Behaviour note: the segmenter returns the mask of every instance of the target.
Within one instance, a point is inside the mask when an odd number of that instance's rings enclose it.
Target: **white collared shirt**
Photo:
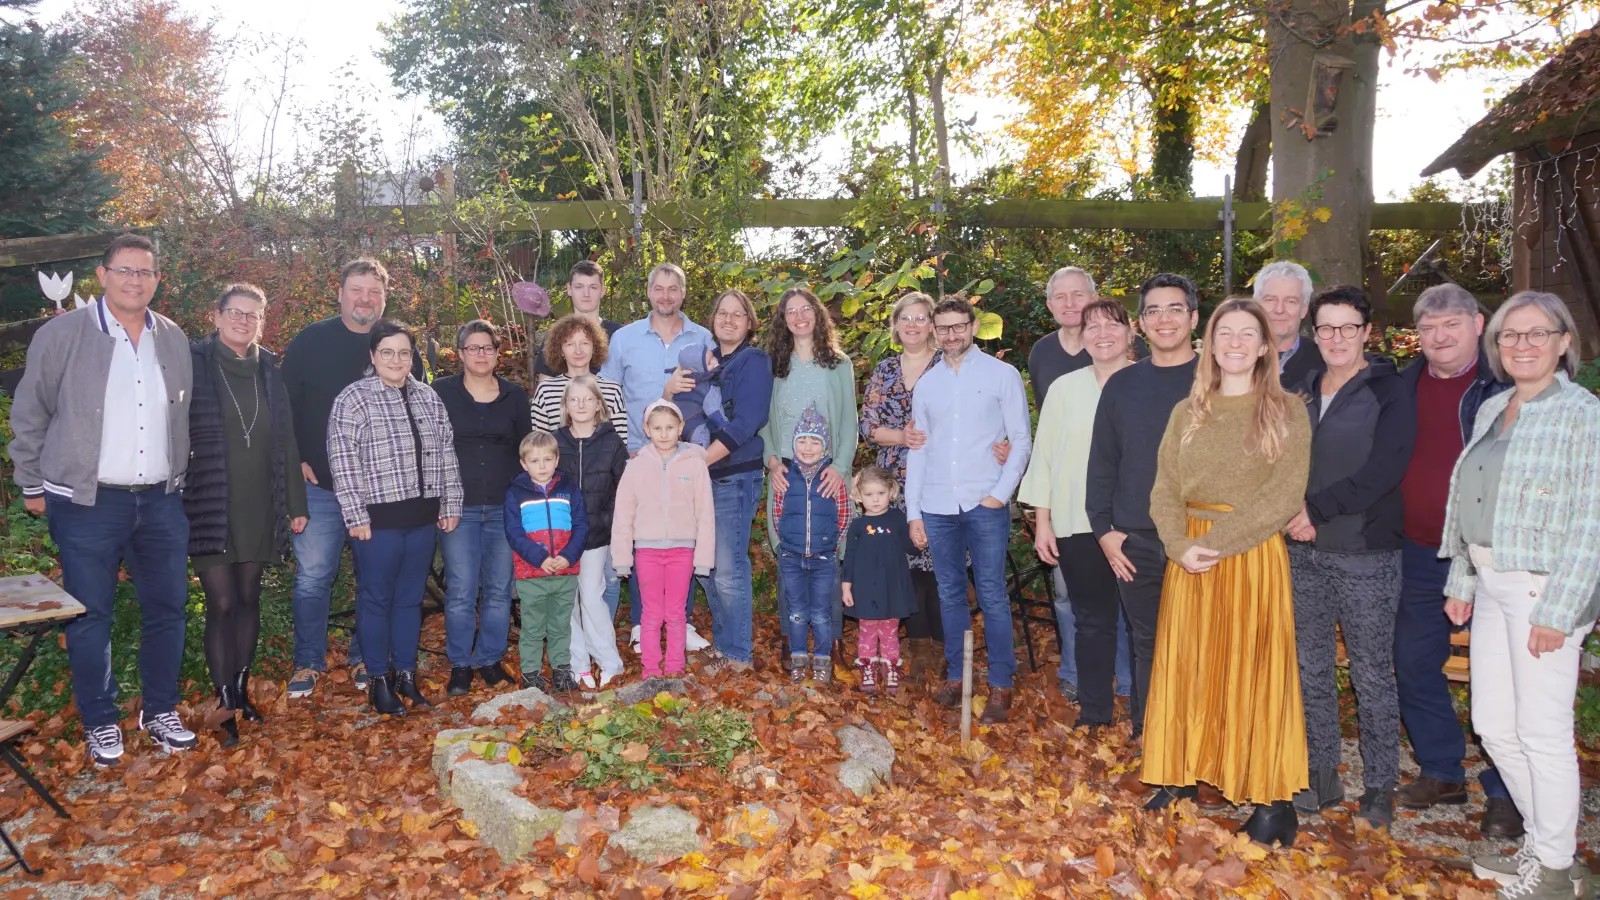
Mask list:
[[[98,482],[117,485],[163,484],[169,479],[171,472],[167,393],[163,374],[157,359],[154,318],[147,310],[144,329],[136,348],[121,323],[107,311],[103,297],[96,305],[96,321],[100,328],[116,341],[105,390],[98,475]]]

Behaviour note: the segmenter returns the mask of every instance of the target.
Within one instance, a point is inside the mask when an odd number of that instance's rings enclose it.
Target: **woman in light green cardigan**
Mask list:
[[[772,515],[774,498],[787,488],[787,467],[784,461],[791,453],[796,422],[807,407],[812,405],[826,418],[833,435],[832,464],[822,475],[822,489],[845,503],[858,434],[855,375],[852,361],[839,346],[831,318],[825,306],[808,290],[795,287],[782,294],[767,334],[774,379],[768,420],[760,433],[765,448],[769,487],[766,505],[769,547],[777,547],[777,527]],[[836,589],[833,605],[833,634],[840,635],[843,623],[842,600]],[[787,618],[786,602],[780,585],[777,600],[780,621]],[[836,665],[841,662],[839,639],[834,641],[833,655]],[[786,650],[781,659],[791,658]]]
[[[1573,712],[1582,644],[1600,610],[1595,591],[1600,584],[1600,400],[1570,380],[1579,366],[1575,324],[1565,302],[1553,294],[1528,291],[1512,296],[1496,313],[1484,335],[1484,356],[1497,377],[1513,381],[1513,388],[1483,402],[1473,432],[1452,476],[1441,554],[1451,559],[1444,611],[1457,626],[1472,621],[1471,688],[1473,724],[1526,823],[1525,843],[1514,857],[1491,855],[1474,859],[1477,876],[1506,884],[1500,895],[1532,898],[1570,896],[1586,872],[1574,862],[1580,795]]]

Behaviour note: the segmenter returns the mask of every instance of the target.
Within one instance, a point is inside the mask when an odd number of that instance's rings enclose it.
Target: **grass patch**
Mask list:
[[[579,784],[590,789],[614,783],[638,790],[661,781],[676,770],[708,766],[725,769],[739,752],[756,746],[754,726],[748,716],[723,708],[694,709],[689,701],[663,692],[651,700],[628,706],[605,706],[570,719],[548,720],[528,730],[519,743],[521,765],[546,766],[559,759],[570,760]]]

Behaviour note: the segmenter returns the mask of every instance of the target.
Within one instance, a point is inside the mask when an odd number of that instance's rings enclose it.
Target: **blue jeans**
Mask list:
[[[813,654],[826,657],[837,634],[833,629],[833,596],[839,585],[838,559],[834,553],[809,556],[780,549],[778,562],[779,576],[784,585],[788,609],[784,624],[792,655],[806,653],[808,633],[813,643]]]
[[[960,681],[962,674],[962,634],[972,626],[968,602],[966,561],[970,553],[973,582],[984,621],[988,684],[996,688],[1011,688],[1016,668],[1016,661],[1010,604],[1005,582],[1006,554],[1011,522],[1009,507],[995,509],[978,505],[954,515],[924,513],[924,523],[939,589],[941,613],[946,639],[947,680]]]
[[[498,505],[464,507],[457,529],[439,534],[446,579],[445,621],[446,627],[446,655],[452,666],[485,667],[499,663],[507,648],[513,581],[513,553],[503,528],[503,507]]]
[[[295,668],[326,671],[327,638],[332,586],[338,571],[342,552],[349,539],[336,495],[327,489],[307,483],[308,520],[304,530],[292,537],[297,568],[292,606],[294,624]],[[353,663],[362,659],[358,638],[359,623],[351,632],[347,658]]]
[[[1441,669],[1450,654],[1450,637],[1453,627],[1443,611],[1444,589],[1451,563],[1437,557],[1438,548],[1421,545],[1406,539],[1401,554],[1402,586],[1394,634],[1394,663],[1400,714],[1421,773],[1452,784],[1464,783],[1465,733],[1453,707],[1449,683]],[[1487,798],[1509,798],[1509,793],[1492,764],[1478,775]]]
[[[421,623],[421,603],[435,548],[436,525],[406,529],[373,529],[370,539],[351,541],[353,555],[362,574],[357,587],[357,629],[367,637],[362,648],[362,659],[373,676],[383,675],[390,670],[415,671]]]
[[[763,471],[755,470],[712,480],[716,525],[716,556],[711,576],[698,579],[707,597],[712,617],[714,646],[724,657],[741,662],[750,662],[752,658],[753,593],[749,543],[753,518],[762,493]]]
[[[1061,641],[1061,660],[1058,670],[1058,679],[1074,685],[1079,683],[1076,655],[1076,619],[1069,601],[1060,567],[1052,567],[1055,594],[1053,602]],[[1115,690],[1117,696],[1128,698],[1132,682],[1126,617],[1119,610],[1118,619],[1115,671]]]
[[[95,506],[82,506],[47,494],[46,507],[50,534],[58,549],[64,590],[84,605],[87,613],[68,622],[64,627],[75,698],[85,730],[118,722],[118,689],[112,669],[111,634],[119,567],[126,561],[142,616],[139,663],[144,712],[155,714],[174,711],[179,699],[178,681],[185,644],[189,525],[179,493],[167,493],[160,486],[139,493],[100,487]]]

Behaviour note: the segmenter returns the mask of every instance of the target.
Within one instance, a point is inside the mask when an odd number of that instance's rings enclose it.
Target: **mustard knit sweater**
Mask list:
[[[1169,557],[1176,562],[1193,543],[1220,552],[1222,558],[1242,554],[1281,530],[1303,507],[1309,469],[1311,434],[1309,418],[1302,403],[1291,403],[1283,452],[1273,463],[1245,451],[1254,405],[1253,395],[1231,397],[1213,396],[1211,418],[1184,444],[1181,438],[1190,418],[1191,401],[1186,398],[1173,409],[1160,447],[1156,479],[1151,496],[1151,515]],[[1186,537],[1186,516],[1215,520],[1212,530],[1199,540]],[[1190,503],[1231,506],[1232,512],[1187,509]]]

